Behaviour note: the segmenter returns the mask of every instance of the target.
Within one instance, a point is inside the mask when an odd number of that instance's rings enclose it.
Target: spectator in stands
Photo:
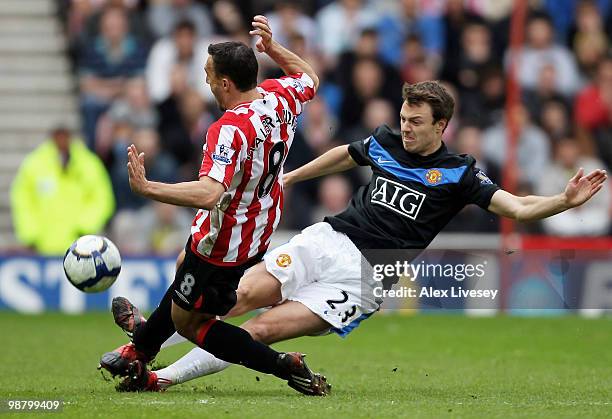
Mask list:
[[[319,205],[313,210],[311,222],[320,222],[324,217],[338,214],[344,210],[347,206],[352,194],[352,188],[347,178],[342,175],[330,175],[321,180],[318,192],[319,200]]]
[[[552,235],[569,236],[595,236],[607,234],[610,227],[610,192],[609,183],[605,182],[602,190],[584,205],[545,219],[542,222],[545,232]],[[597,159],[581,156],[579,145],[572,137],[566,137],[558,142],[556,146],[555,161],[550,165],[543,167],[535,185],[537,194],[553,194],[564,188],[568,181],[576,172],[579,168],[583,168],[586,173],[602,167],[602,162]]]
[[[210,96],[205,80],[205,73],[203,69],[206,62],[207,43],[202,40],[198,41],[195,26],[189,19],[178,22],[171,37],[158,40],[151,50],[146,66],[146,77],[150,95],[155,103],[160,103],[166,100],[171,93],[171,73],[175,67],[180,66],[185,70],[187,78],[187,85],[191,88],[199,91],[204,99]]]
[[[484,172],[495,183],[501,183],[501,172],[499,166],[484,156],[482,148],[482,131],[477,125],[464,125],[458,131],[452,149],[458,153],[463,153],[472,155],[476,160],[476,166]],[[453,231],[494,232],[498,230],[499,226],[499,218],[493,214],[489,213],[474,205],[468,205],[455,217],[451,220],[445,229],[447,231]]]
[[[396,67],[386,63],[380,59],[379,50],[379,46],[380,42],[378,32],[372,28],[366,28],[361,32],[353,50],[348,50],[339,55],[338,62],[333,77],[337,85],[341,87],[344,92],[349,92],[355,89],[354,80],[345,75],[352,74],[357,63],[363,59],[368,59],[376,61],[383,73],[383,83],[381,95],[391,100],[395,107],[401,107],[402,100],[400,90],[397,86],[401,86],[401,77]]]
[[[154,254],[164,256],[174,256],[184,248],[185,236],[189,230],[193,216],[188,209],[176,206],[154,201],[137,210],[126,210],[120,211],[114,216],[110,234],[115,244],[126,254]]]
[[[300,230],[310,225],[314,207],[317,205],[317,193],[319,183],[317,179],[313,179],[293,185],[292,187],[285,190],[284,203],[284,210],[281,222],[283,228],[289,229]],[[298,124],[304,128],[296,131],[292,146],[291,151],[288,155],[283,169],[285,173],[296,169],[313,160],[318,155],[308,142],[304,137],[306,133],[310,134],[313,132],[304,123],[306,119],[302,119],[302,124]],[[315,108],[316,120],[329,115],[324,102],[316,95],[315,98],[305,110],[303,118],[308,118],[308,112],[311,118],[314,114],[311,112],[313,107],[320,108],[318,112]],[[330,134],[327,134],[324,139],[325,144],[330,144],[331,139],[327,138]]]
[[[445,10],[442,19],[442,31],[444,38],[444,49],[441,51],[444,53],[442,63],[446,64],[449,63],[457,62],[462,49],[461,46],[462,34],[464,26],[470,22],[480,21],[480,17],[464,6],[464,0],[447,0],[445,3]]]
[[[372,27],[376,24],[378,19],[376,10],[365,1],[361,0],[337,0],[322,8],[316,15],[317,32],[320,45],[319,46],[329,67],[333,67],[339,54],[346,50],[352,50],[357,40],[359,35],[364,28]]]
[[[131,131],[142,129],[155,129],[158,121],[158,116],[156,111],[152,106],[147,90],[144,78],[140,77],[126,81],[124,94],[114,102],[106,114],[100,118],[97,127],[95,151],[107,163],[114,151],[123,155],[128,144],[123,141],[116,141],[122,138],[130,138]]]
[[[384,95],[385,82],[383,69],[376,59],[369,58],[361,58],[356,62],[350,75],[351,79],[351,86],[343,91],[343,99],[341,107],[340,117],[341,127],[345,129],[353,125],[362,118],[365,105],[370,99]]]
[[[52,131],[51,138],[43,143],[27,156],[21,165],[13,182],[11,192],[11,203],[14,229],[18,240],[25,246],[43,255],[63,255],[72,242],[82,235],[100,233],[113,213],[115,203],[109,178],[105,168],[97,156],[87,149],[81,141],[73,138],[71,133],[66,127],[58,127]]]
[[[517,130],[519,134],[517,144],[517,162],[520,173],[518,177],[520,181],[528,184],[534,181],[541,175],[543,168],[550,164],[550,143],[543,130],[532,122],[526,109],[523,105],[516,105],[513,111],[512,120],[517,126]],[[484,156],[502,168],[507,157],[507,140],[508,136],[507,121],[504,120],[483,132],[483,148]]]
[[[157,105],[158,112],[160,117],[158,128],[162,150],[170,154],[180,166],[178,178],[182,181],[192,179],[201,161],[201,140],[207,128],[215,119],[198,93],[187,86],[187,73],[184,67],[178,66],[171,71],[171,93],[165,100]]]
[[[570,102],[568,97],[564,96],[557,91],[557,71],[552,64],[548,64],[541,67],[536,86],[534,89],[527,89],[523,90],[523,100],[533,121],[542,121],[542,113],[545,103],[552,101],[561,102],[568,106]]]
[[[110,8],[105,10],[101,18],[101,33],[92,43],[85,46],[80,55],[79,72],[81,96],[81,109],[83,121],[83,128],[89,148],[93,148],[95,140],[95,132],[98,119],[108,108],[114,99],[120,96],[124,88],[125,79],[143,74],[146,55],[146,50],[138,40],[128,33],[127,19],[124,11],[119,8]]]
[[[442,134],[442,139],[446,145],[451,145],[454,143],[458,129],[460,128],[461,122],[461,118],[452,118],[447,124],[446,128]],[[454,101],[454,112],[459,115],[461,115],[463,106],[461,99],[456,88],[451,84],[445,81],[442,81],[441,84],[447,91]]]
[[[149,129],[143,129],[134,132],[131,139],[126,146],[132,143],[136,145],[137,149],[145,154],[145,166],[147,177],[152,180],[167,183],[173,183],[177,181],[177,166],[173,158],[162,151],[159,142],[159,137],[156,131]],[[138,209],[142,207],[147,203],[146,199],[136,194],[132,193],[129,183],[127,168],[127,154],[124,147],[123,153],[115,155],[113,165],[110,170],[111,179],[117,202],[117,210],[130,209]]]
[[[574,94],[580,88],[580,79],[574,57],[566,47],[554,42],[554,30],[549,17],[542,14],[532,16],[527,25],[526,45],[520,52],[518,58],[518,78],[521,85],[527,89],[535,89],[543,67],[550,66],[556,70],[555,87],[557,92],[567,96]]]
[[[587,150],[594,149],[607,166],[612,169],[612,56],[608,56],[599,63],[596,77],[593,82],[582,90],[576,98],[575,107],[575,117],[579,138]]]
[[[467,110],[463,112],[464,118],[470,117],[468,123],[475,124],[482,128],[489,127],[501,121],[504,110],[506,99],[506,85],[503,70],[497,64],[483,70],[480,88],[480,101],[476,104],[469,105],[477,109],[468,113]]]
[[[409,35],[404,42],[400,53],[401,61],[399,69],[400,77],[403,82],[413,83],[424,80],[436,78],[436,71],[437,65],[436,60],[432,59],[427,55],[420,38],[415,35]]]
[[[571,134],[572,126],[570,111],[565,101],[553,98],[544,102],[541,106],[541,110],[539,113],[539,124],[546,133],[549,138],[554,142]]]
[[[570,44],[574,50],[579,68],[584,78],[591,78],[595,76],[597,65],[601,59],[603,59],[609,46],[608,36],[606,34],[602,15],[599,11],[595,2],[591,0],[581,0],[576,6],[576,11],[575,28],[570,29]]]
[[[580,91],[576,98],[575,107],[575,116],[576,122],[579,127],[592,133],[597,129],[609,126],[612,120],[612,56],[608,56],[599,63],[596,76],[593,82]]]
[[[74,3],[68,31],[86,40],[101,34],[80,53],[83,120],[87,139],[93,144],[92,131],[98,114],[106,115],[98,125],[96,149],[118,179],[115,169],[125,164],[114,161],[115,152],[122,160],[125,145],[132,141],[134,133],[152,125],[139,123],[147,118],[134,118],[127,80],[142,73],[142,63],[137,71],[128,71],[135,58],[122,59],[126,45],[144,45],[139,36],[142,21],[154,22],[151,29],[160,37],[146,61],[146,79],[159,119],[157,125],[161,154],[170,156],[176,167],[174,175],[177,180],[192,180],[201,154],[201,137],[218,112],[201,70],[207,56],[206,44],[229,39],[250,42],[245,17],[256,11],[271,10],[268,18],[278,39],[302,56],[309,56],[322,75],[318,98],[312,102],[299,126],[293,148],[302,147],[289,155],[286,167],[300,166],[333,146],[368,135],[373,126],[389,122],[389,103],[396,103],[402,80],[412,83],[430,79],[445,79],[456,100],[456,116],[443,135],[448,147],[478,154],[487,166],[504,164],[507,131],[505,126],[506,78],[501,57],[507,58],[512,0],[383,0],[323,0],[299,2],[293,0],[241,2],[234,0],[65,0]],[[534,13],[528,21],[519,75],[525,105],[516,110],[520,128],[519,152],[520,184],[527,193],[549,160],[549,149],[572,132],[572,121],[576,121],[576,135],[582,152],[599,156],[612,170],[612,59],[601,55],[611,42],[602,33],[612,29],[612,0],[543,0],[530,5]],[[286,197],[284,227],[299,228],[307,226],[319,199],[317,180],[290,188]],[[127,19],[124,30],[103,30],[107,14],[124,15],[114,23]],[[496,223],[483,219],[470,225],[469,219],[459,223],[477,231],[496,229]],[[260,65],[261,75],[276,76],[280,70],[262,58]],[[558,30],[553,29],[550,18],[538,10],[548,10]],[[147,48],[139,48],[143,63]],[[94,74],[96,83],[85,79]],[[102,58],[91,60],[93,52]],[[110,39],[126,39],[112,44]],[[149,207],[144,212],[156,213]]]
[[[467,23],[461,35],[461,51],[458,56],[457,60],[445,63],[442,73],[444,79],[454,84],[457,90],[463,104],[461,116],[470,118],[473,121],[476,117],[474,110],[478,108],[479,102],[481,98],[480,88],[482,84],[482,79],[485,70],[491,67],[497,59],[493,54],[491,42],[491,34],[489,28],[483,23]]]
[[[400,64],[401,56],[397,53],[402,47],[404,40],[411,35],[415,35],[420,38],[427,54],[440,58],[440,56],[444,50],[444,29],[442,20],[440,14],[429,13],[421,9],[419,0],[400,0],[396,8],[381,17],[376,27],[380,35],[381,41],[379,45],[380,49],[381,55],[385,62],[396,66]]]
[[[453,147],[456,152],[461,154],[463,153],[472,155],[476,160],[476,164],[479,169],[483,170],[492,181],[498,184],[501,184],[501,167],[497,164],[485,156],[483,149],[483,141],[482,130],[477,125],[464,125],[458,129],[456,136],[457,137]]]
[[[131,34],[140,39],[144,40],[148,40],[151,35],[148,26],[143,17],[137,10],[138,4],[138,0],[72,0],[73,7],[69,16],[68,31],[68,36],[78,42],[85,43],[92,42],[100,33],[100,22],[105,10],[109,8],[118,8],[125,11],[128,21],[128,26]]]
[[[211,106],[203,101],[197,92],[193,90],[187,89],[181,97],[179,105],[179,111],[181,116],[181,120],[189,139],[192,152],[190,161],[197,166],[196,169],[200,167],[202,154],[202,140],[206,134],[207,128],[215,119]],[[193,176],[198,170],[192,170],[188,176]]]
[[[368,137],[378,126],[385,125],[392,127],[397,127],[397,121],[396,108],[391,102],[385,98],[373,98],[366,103],[364,110],[363,118],[347,130],[341,134],[347,144],[354,141]]]
[[[248,45],[251,41],[248,35],[248,30],[238,5],[234,0],[216,0],[212,6],[212,10],[215,24],[215,34],[225,39],[233,37],[235,41],[238,36],[247,38],[239,40],[244,42]]]
[[[308,50],[315,48],[317,37],[315,21],[307,15],[303,13],[298,2],[290,0],[281,0],[276,2],[274,11],[267,15],[269,24],[276,39],[280,44],[288,48],[290,37],[298,33],[304,40]]]
[[[326,104],[318,95],[309,104],[304,113],[303,118],[297,129],[304,137],[309,146],[317,156],[322,154],[333,146],[331,142],[338,130],[338,122],[330,111]]]
[[[461,52],[457,63],[456,73],[452,75],[452,79],[448,80],[454,82],[462,95],[476,91],[480,84],[480,79],[484,69],[492,66],[497,59],[492,50],[490,29],[484,23],[469,23],[465,27],[461,35]]]
[[[149,25],[156,38],[169,37],[178,23],[184,20],[190,20],[195,26],[198,37],[202,38],[211,36],[213,27],[211,17],[207,7],[192,0],[153,0],[149,6],[148,11],[148,19]]]

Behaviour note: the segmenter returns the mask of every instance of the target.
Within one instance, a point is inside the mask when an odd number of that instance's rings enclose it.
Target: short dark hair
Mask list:
[[[551,27],[554,27],[553,21],[550,15],[544,12],[537,11],[532,13],[528,16],[527,25],[528,25],[536,21],[542,21],[546,23]]]
[[[208,45],[208,54],[212,57],[215,73],[225,76],[231,79],[239,90],[243,92],[254,88],[257,84],[258,64],[253,50],[244,43],[231,41],[212,44]]]
[[[434,124],[442,119],[446,120],[448,124],[453,115],[454,109],[454,100],[445,88],[439,83],[435,81],[426,81],[413,84],[404,83],[402,95],[404,101],[411,105],[419,105],[426,102],[431,108]]]
[[[195,33],[196,31],[196,27],[192,20],[188,19],[181,19],[175,24],[173,32],[176,33],[183,30],[187,30],[191,32],[191,33]]]

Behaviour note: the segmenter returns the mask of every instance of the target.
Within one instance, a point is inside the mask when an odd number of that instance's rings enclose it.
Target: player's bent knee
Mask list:
[[[254,297],[253,288],[249,285],[240,285],[236,291],[237,300],[236,304],[225,317],[232,317],[239,316],[255,309],[260,308],[260,306],[257,301],[257,298]]]
[[[253,296],[252,287],[249,285],[240,285],[236,291],[237,299],[237,306],[241,306],[248,307],[253,300]]]

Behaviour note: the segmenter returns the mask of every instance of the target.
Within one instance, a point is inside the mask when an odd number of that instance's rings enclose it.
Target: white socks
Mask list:
[[[216,373],[225,369],[232,364],[218,359],[211,354],[200,348],[196,347],[168,367],[155,371],[157,375],[160,388],[165,389],[173,385],[179,384],[199,377]],[[173,338],[176,339],[174,335],[164,343],[166,347],[183,341],[184,339],[179,335],[174,334],[183,340],[174,342]],[[172,339],[173,343],[169,343]]]
[[[188,340],[176,332],[162,344],[161,349],[162,349],[184,342],[188,341]]]

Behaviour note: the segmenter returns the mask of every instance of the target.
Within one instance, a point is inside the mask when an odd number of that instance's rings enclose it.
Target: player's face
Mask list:
[[[411,105],[404,100],[400,113],[400,124],[402,139],[402,143],[405,150],[409,152],[424,155],[431,154],[440,146],[442,131],[446,121],[438,121],[434,125],[432,111],[430,105],[426,103]]]
[[[213,60],[212,57],[208,57],[205,67],[206,78],[206,82],[208,83],[217,103],[218,106],[221,111],[225,111],[223,90],[222,85],[224,80],[216,74],[214,70]]]

